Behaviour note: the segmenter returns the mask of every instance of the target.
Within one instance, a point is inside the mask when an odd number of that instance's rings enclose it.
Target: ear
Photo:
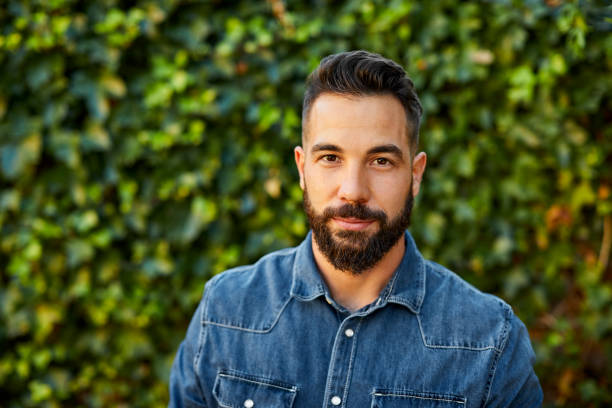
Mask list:
[[[305,153],[302,147],[297,145],[294,149],[294,156],[296,164],[299,174],[300,181],[299,181],[301,189],[303,190],[305,189],[304,172],[305,157]]]
[[[424,172],[426,167],[427,157],[425,152],[420,152],[414,157],[412,165],[412,192],[414,197],[416,197],[420,190],[420,186]]]

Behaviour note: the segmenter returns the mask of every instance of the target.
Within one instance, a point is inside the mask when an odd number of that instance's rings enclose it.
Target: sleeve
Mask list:
[[[204,307],[204,298],[200,303],[190,323],[185,338],[179,347],[173,363],[170,376],[169,389],[170,398],[168,408],[204,408],[206,407],[197,372],[195,368],[195,362],[197,354],[199,350],[202,325],[202,315]]]
[[[533,368],[535,357],[530,341],[528,333],[523,323],[512,313],[510,318],[509,331],[506,341],[503,345],[492,372],[488,397],[484,406],[489,408],[498,407],[517,407],[526,408],[542,406],[543,398],[543,393],[538,379]]]

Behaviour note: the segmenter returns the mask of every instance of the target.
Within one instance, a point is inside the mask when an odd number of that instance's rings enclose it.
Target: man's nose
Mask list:
[[[346,167],[342,175],[342,178],[338,193],[340,199],[347,202],[354,203],[364,203],[368,201],[370,197],[370,191],[364,169],[360,166],[355,164]]]

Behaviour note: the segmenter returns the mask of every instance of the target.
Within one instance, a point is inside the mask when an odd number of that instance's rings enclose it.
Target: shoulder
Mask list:
[[[237,294],[236,292],[245,291],[269,290],[283,285],[286,281],[290,286],[292,274],[291,276],[296,250],[298,248],[286,248],[281,250],[270,253],[262,257],[254,264],[241,266],[227,270],[211,278],[207,284],[207,290],[213,290],[217,292],[229,292]]]
[[[287,303],[290,297],[290,292],[296,248],[287,248],[266,255],[251,265],[242,266],[225,271],[215,276],[206,283],[204,298],[204,311],[202,317],[202,323],[252,331],[265,331],[271,328],[277,315]]]
[[[452,347],[472,349],[502,349],[511,327],[511,322],[515,318],[511,307],[501,299],[493,295],[484,293],[465,281],[453,272],[434,262],[425,261],[426,275],[426,297],[421,309],[420,318],[424,339],[429,346],[436,347]]]

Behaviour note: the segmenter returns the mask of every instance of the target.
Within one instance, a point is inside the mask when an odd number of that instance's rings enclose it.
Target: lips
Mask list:
[[[360,231],[365,229],[377,220],[365,220],[357,218],[347,218],[335,217],[331,219],[333,219],[334,223],[345,230]]]

